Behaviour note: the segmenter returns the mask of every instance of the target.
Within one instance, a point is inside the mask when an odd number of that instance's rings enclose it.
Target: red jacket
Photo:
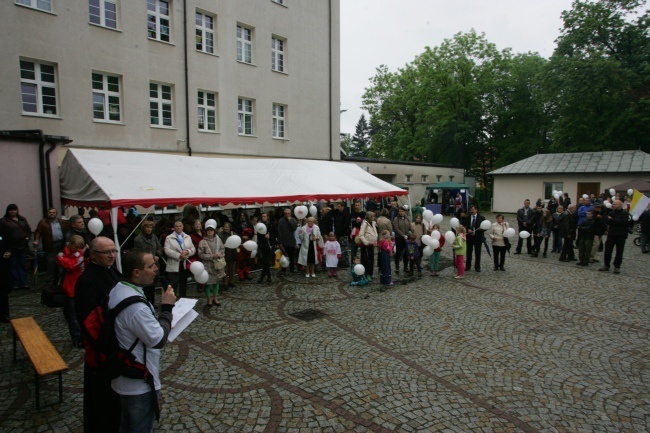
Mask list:
[[[83,254],[78,253],[72,254],[66,245],[63,252],[58,254],[56,260],[57,264],[66,270],[66,272],[63,283],[63,291],[66,297],[74,297],[74,288],[79,277],[85,268],[87,259],[83,258]]]

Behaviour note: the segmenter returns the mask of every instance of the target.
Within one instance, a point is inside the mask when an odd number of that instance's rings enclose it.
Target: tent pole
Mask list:
[[[111,224],[113,228],[114,234],[114,240],[117,250],[116,261],[115,263],[118,270],[122,273],[121,260],[121,247],[119,243],[117,231],[118,226],[117,221],[117,213],[119,209],[118,207],[113,207],[111,210]]]
[[[142,218],[140,223],[137,225],[127,237],[124,242],[125,244],[135,232],[141,225],[146,219],[146,218],[151,212],[152,211],[148,211],[146,215]],[[155,207],[154,208],[155,210]]]

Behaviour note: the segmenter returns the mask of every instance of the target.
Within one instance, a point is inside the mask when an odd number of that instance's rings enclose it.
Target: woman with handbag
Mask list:
[[[184,224],[179,220],[174,223],[174,232],[168,235],[165,240],[164,251],[167,257],[167,271],[170,283],[179,293],[180,297],[186,297],[187,285],[187,276],[188,272],[186,268],[186,262],[188,258],[195,255],[196,250],[192,242],[191,237],[183,232]]]
[[[504,235],[505,231],[509,228],[509,224],[505,222],[502,214],[496,214],[496,222],[492,224],[492,229],[489,236],[492,240],[492,244],[494,265],[494,271],[498,270],[505,271],[504,267],[505,255],[507,248],[506,243],[510,242]]]
[[[216,224],[209,221],[205,228],[205,237],[199,242],[198,255],[202,262],[209,276],[208,280],[204,285],[204,289],[208,306],[212,307],[214,305],[220,306],[221,304],[217,298],[219,290],[219,281],[226,275],[224,270],[226,266],[224,245],[218,236],[216,236]]]

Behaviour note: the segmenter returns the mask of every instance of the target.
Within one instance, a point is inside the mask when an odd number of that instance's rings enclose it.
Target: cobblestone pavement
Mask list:
[[[222,295],[222,307],[208,309],[202,297],[196,307],[201,316],[163,354],[164,414],[155,431],[218,432],[473,432],[650,432],[650,301],[649,254],[641,254],[628,238],[621,275],[596,271],[598,264],[584,268],[558,261],[557,253],[548,257],[506,256],[506,272],[495,272],[484,249],[482,272],[469,271],[465,280],[454,280],[449,247],[444,250],[441,275],[402,282],[384,292],[376,281],[363,288],[349,287],[349,272],[341,270],[337,281],[320,272],[315,280],[298,273],[279,278],[273,285],[241,284]],[[34,289],[10,294],[12,317],[34,316],[71,368],[64,375],[64,403],[36,412],[34,405],[33,369],[27,360],[13,363],[10,325],[0,325],[0,432],[82,432],[82,351],[71,347],[62,311],[38,305],[39,296]],[[297,320],[290,314],[308,309],[318,310],[325,315],[310,321]],[[45,385],[41,392],[46,399],[56,398],[56,380]]]

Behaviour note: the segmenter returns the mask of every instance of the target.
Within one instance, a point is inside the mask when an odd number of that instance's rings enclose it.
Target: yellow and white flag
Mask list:
[[[650,203],[650,199],[638,190],[634,190],[634,192],[630,206],[630,210],[629,212],[636,221],[640,216],[643,213]]]

